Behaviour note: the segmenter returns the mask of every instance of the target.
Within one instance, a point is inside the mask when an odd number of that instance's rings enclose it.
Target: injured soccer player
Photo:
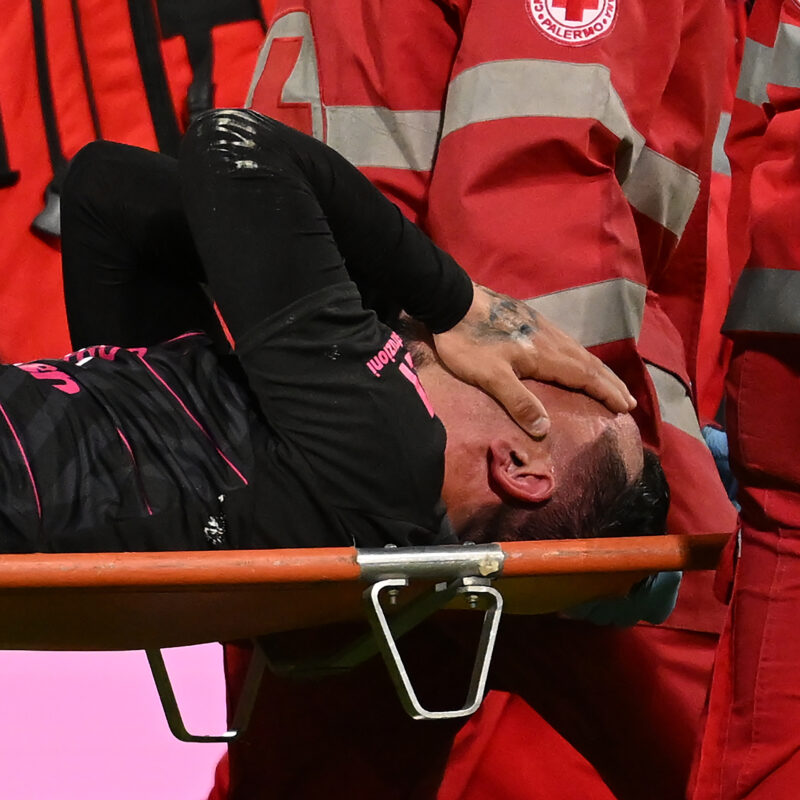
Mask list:
[[[669,493],[655,456],[644,451],[631,412],[635,404],[622,382],[592,356],[523,303],[474,285],[457,263],[434,245],[345,160],[321,143],[250,111],[225,111],[204,114],[188,131],[178,160],[120,145],[96,143],[78,155],[65,184],[62,217],[65,296],[75,352],[61,360],[4,366],[0,383],[0,424],[4,463],[3,550],[60,552],[340,546],[424,545],[493,540],[663,533]],[[213,297],[236,345],[230,354],[203,285]]]

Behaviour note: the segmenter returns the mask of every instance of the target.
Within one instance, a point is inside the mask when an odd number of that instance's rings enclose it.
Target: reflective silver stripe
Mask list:
[[[628,338],[637,339],[641,328],[646,294],[646,286],[624,278],[616,278],[610,280],[569,289],[532,298],[526,302],[586,347],[593,346]]]
[[[438,142],[441,114],[437,111],[422,111],[418,110],[396,111],[381,107],[359,106],[330,106],[326,108],[327,122],[327,143],[358,167],[382,167],[417,170],[431,170]]]
[[[651,364],[647,364],[646,368],[654,385],[658,400],[660,413],[663,421],[676,427],[702,442],[704,442],[694,406],[682,382],[671,373]]]
[[[541,60],[507,60],[484,63],[464,71],[451,82],[448,92],[441,138],[470,125],[480,122],[529,116],[596,120],[621,140],[617,156],[617,176],[629,201],[639,211],[680,236],[697,198],[699,180],[694,173],[644,145],[644,137],[633,127],[621,99],[612,84],[610,70],[604,65],[571,63]]]
[[[597,120],[622,141],[632,151],[629,163],[636,159],[644,144],[644,137],[633,128],[623,104],[612,84],[609,68],[599,64],[578,64],[553,61],[524,59],[487,62],[466,70],[453,79],[448,90],[442,137],[477,122],[522,117],[588,118]],[[624,181],[626,173],[618,178]]]
[[[648,147],[644,147],[629,177],[623,184],[623,190],[630,204],[640,212],[669,230],[680,238],[685,228],[699,193],[700,184],[699,177],[692,171]]]
[[[800,88],[800,27],[784,23],[779,26],[774,48],[774,53],[769,71],[769,83],[792,88]]]
[[[712,156],[712,170],[716,173],[729,176],[731,175],[731,170],[729,160],[724,149],[725,142],[727,138],[731,122],[731,113],[722,111],[713,145]]]
[[[273,41],[277,38],[302,38],[301,50],[297,61],[283,88],[280,99],[284,102],[310,104],[312,120],[312,132],[315,138],[323,139],[323,116],[318,74],[318,65],[310,18],[306,12],[297,11],[289,13],[277,19],[272,25],[258,57],[253,77],[246,101],[245,107],[251,107],[256,87],[263,73]]]
[[[752,331],[787,334],[800,334],[800,270],[765,269],[747,269],[740,275],[723,327],[723,331]]]
[[[745,43],[739,78],[736,91],[736,97],[756,105],[768,102],[766,88],[773,52],[772,48],[747,38]]]
[[[297,63],[283,87],[280,99],[285,102],[307,103],[311,106],[313,134],[316,138],[323,139],[323,112],[326,116],[327,129],[326,142],[359,167],[383,167],[418,170],[431,170],[438,140],[441,117],[440,111],[393,111],[387,108],[363,106],[331,106],[323,109],[318,78],[318,63],[310,20],[306,12],[297,11],[286,14],[274,22],[259,55],[245,106],[251,107],[256,87],[263,73],[273,41],[277,38],[293,37],[303,39]]]

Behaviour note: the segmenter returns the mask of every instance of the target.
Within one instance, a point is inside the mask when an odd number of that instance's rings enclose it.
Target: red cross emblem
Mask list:
[[[529,17],[544,36],[560,44],[572,46],[584,46],[610,33],[616,21],[619,0],[525,0]]]
[[[583,22],[584,10],[597,10],[601,0],[553,0],[552,7],[565,9],[565,18],[569,21]]]

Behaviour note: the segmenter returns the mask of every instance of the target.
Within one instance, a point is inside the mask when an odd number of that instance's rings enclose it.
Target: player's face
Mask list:
[[[632,479],[640,474],[643,466],[643,459],[641,437],[637,426],[631,414],[615,414],[593,399],[581,393],[533,381],[525,381],[545,405],[551,418],[551,451],[556,467],[569,463],[581,450],[607,432],[611,435],[620,456],[625,464],[628,477]]]

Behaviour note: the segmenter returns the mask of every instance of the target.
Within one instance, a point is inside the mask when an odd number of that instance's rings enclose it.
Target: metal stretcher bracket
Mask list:
[[[230,728],[221,734],[193,734],[188,732],[183,721],[161,651],[160,649],[147,649],[146,654],[170,731],[178,740],[186,742],[227,743],[237,740],[247,730],[267,662],[266,656],[261,648],[255,647]]]
[[[531,614],[554,612],[605,595],[622,595],[644,575],[663,570],[713,569],[727,535],[712,534],[696,536],[666,536],[558,541],[514,542],[477,546],[365,550],[350,548],[170,553],[0,555],[0,649],[51,650],[146,650],[172,733],[185,741],[231,741],[244,732],[268,658],[258,646],[230,730],[213,736],[189,734],[183,724],[160,652],[161,648],[221,641],[261,638],[268,634],[364,619],[364,602],[377,639],[357,641],[326,662],[328,667],[342,669],[381,650],[410,714],[423,718],[466,715],[476,709],[482,697],[500,613]],[[397,638],[438,608],[446,606],[481,607],[485,619],[465,706],[444,712],[426,710],[417,699],[396,646]],[[418,595],[389,616],[380,599],[407,585],[402,592]],[[279,669],[299,674],[310,665],[277,665]]]
[[[444,605],[458,595],[467,595],[469,607],[477,607],[480,596],[489,597],[489,607],[485,610],[482,628],[471,676],[466,702],[459,709],[435,711],[424,708],[419,701],[399,652],[395,636],[395,627],[388,621],[380,600],[380,594],[385,589],[391,590],[408,584],[407,579],[386,579],[372,585],[364,592],[369,601],[368,617],[381,652],[405,710],[413,719],[447,719],[471,715],[478,709],[484,697],[487,678],[495,643],[503,605],[502,595],[487,579],[464,577],[449,583],[437,584],[434,590],[439,605]]]
[[[263,674],[267,667],[277,674],[286,676],[312,678],[352,669],[378,653],[382,655],[404,709],[414,719],[447,719],[471,715],[478,709],[483,699],[503,605],[503,597],[486,578],[463,577],[452,581],[439,583],[388,618],[381,602],[381,593],[386,592],[394,603],[398,589],[408,587],[409,581],[404,578],[392,578],[381,580],[369,586],[363,593],[367,618],[373,634],[361,637],[330,657],[284,662],[267,654],[267,645],[263,639],[254,642],[253,653],[230,728],[222,734],[193,734],[186,729],[160,649],[147,649],[146,654],[170,731],[181,742],[232,742],[241,736],[249,724]],[[481,597],[488,598],[465,703],[459,708],[451,710],[433,710],[424,708],[419,701],[398,648],[397,639],[458,596],[465,596],[469,608],[478,608]]]

